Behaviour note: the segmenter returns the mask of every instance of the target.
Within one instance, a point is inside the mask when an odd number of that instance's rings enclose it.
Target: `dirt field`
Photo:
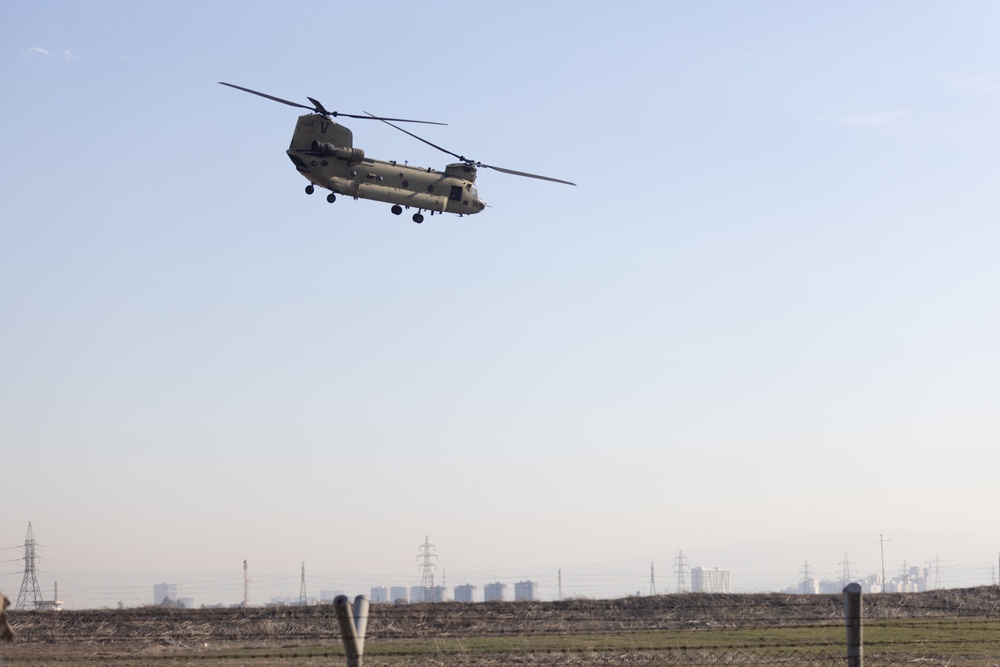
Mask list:
[[[843,654],[843,621],[841,596],[682,594],[612,600],[573,600],[556,602],[458,603],[371,606],[364,664],[488,665],[511,664],[578,665],[617,663],[668,664],[761,664],[798,657],[789,664],[827,664]],[[237,665],[346,665],[333,606],[174,610],[151,607],[134,609],[12,613],[15,643],[0,647],[0,665],[113,665],[135,667],[178,665],[233,667]],[[865,595],[866,655],[872,658],[881,650],[885,665],[922,655],[920,647],[956,665],[994,665],[989,656],[1000,656],[1000,589],[993,587],[910,594]]]

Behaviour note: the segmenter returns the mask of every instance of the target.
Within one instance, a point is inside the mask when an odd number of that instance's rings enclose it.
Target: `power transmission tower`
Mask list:
[[[806,594],[815,592],[812,583],[813,578],[811,570],[807,560],[806,559],[802,571],[802,580],[801,585],[802,589],[802,593]]]
[[[433,600],[434,577],[434,569],[436,566],[432,559],[436,559],[437,555],[433,553],[434,545],[429,543],[429,537],[425,535],[425,543],[420,546],[421,553],[416,557],[422,561],[418,567],[421,569],[421,574],[422,602],[429,602]]]
[[[24,547],[24,558],[25,566],[24,575],[15,607],[18,610],[26,609],[26,604],[30,601],[33,607],[37,607],[42,598],[35,565],[36,553],[36,542],[34,538],[31,522],[29,522]]]
[[[654,570],[654,564],[655,563],[651,562],[650,569],[650,590],[649,594],[652,596],[656,595],[655,577]]]
[[[687,579],[687,560],[683,555],[682,551],[679,550],[678,556],[674,559],[675,565],[674,569],[677,575],[676,592],[681,593],[688,592]]]
[[[845,550],[843,562],[839,564],[843,567],[842,582],[842,588],[847,586],[846,585],[852,582],[850,567],[853,563],[849,561],[847,551]]]
[[[304,562],[302,562],[301,567],[301,580],[300,584],[299,605],[302,606],[307,606],[307,599],[305,577],[305,573]]]

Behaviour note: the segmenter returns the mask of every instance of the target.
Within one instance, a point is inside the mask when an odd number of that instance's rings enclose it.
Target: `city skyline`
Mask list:
[[[473,585],[482,602],[487,585],[496,583],[507,587],[506,599],[514,599],[515,584],[527,580],[535,582],[540,600],[556,600],[561,585],[565,597],[610,598],[649,594],[649,562],[625,561],[610,563],[577,563],[553,568],[516,566],[486,568],[483,564],[470,564],[458,555],[437,552],[438,561],[446,573],[452,570],[449,584],[435,583],[450,600],[457,586]],[[243,598],[242,561],[234,572],[190,573],[180,577],[156,576],[124,569],[115,576],[98,573],[49,573],[42,567],[37,568],[44,596],[58,580],[64,609],[148,605],[151,587],[161,583],[174,588],[177,597],[194,601],[194,605],[239,605]],[[421,588],[421,568],[415,563],[411,572],[366,573],[332,572],[321,567],[311,569],[307,562],[292,570],[256,571],[252,559],[249,563],[249,595],[251,606],[262,606],[276,600],[297,600],[302,569],[310,590],[321,592],[310,597],[321,600],[324,591],[331,602],[335,593],[369,595],[372,588],[381,586],[395,590],[404,589],[412,602],[413,591]],[[772,549],[776,544],[771,539],[756,545],[745,543],[717,549],[685,549],[687,580],[691,591],[691,571],[695,568],[726,570],[731,593],[742,593],[791,591],[801,588],[802,561],[785,571],[778,571],[771,562],[755,560],[754,554]],[[902,534],[895,538],[885,538],[890,550],[886,565],[886,579],[896,581],[903,566],[935,568],[941,589],[996,584],[1000,565],[1000,556],[961,561],[953,555],[967,548],[956,535],[937,536],[944,543],[934,556],[923,559],[895,556],[891,550],[897,545],[911,551],[914,536]],[[879,544],[876,537],[874,555],[849,556],[852,581],[880,580]],[[656,555],[654,562],[661,577],[656,583],[657,594],[675,594],[676,571],[669,567],[677,559],[667,550]],[[831,568],[830,558],[808,558],[817,587],[824,582],[836,582],[842,580],[844,552]],[[804,548],[817,551],[845,536],[817,535],[803,542]],[[24,571],[0,575],[0,591],[18,591]],[[39,562],[46,562],[45,546],[37,546],[36,557]]]

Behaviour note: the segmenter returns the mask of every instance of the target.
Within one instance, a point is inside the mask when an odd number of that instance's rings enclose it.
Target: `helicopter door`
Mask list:
[[[462,197],[462,186],[455,185],[451,187],[449,198],[452,201],[461,201]]]

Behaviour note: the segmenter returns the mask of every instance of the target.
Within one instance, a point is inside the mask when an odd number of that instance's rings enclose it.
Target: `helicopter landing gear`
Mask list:
[[[415,213],[412,217],[412,219],[415,223],[419,224],[423,222],[424,220],[424,216],[420,213]]]
[[[308,195],[312,195],[314,192],[314,186],[311,184],[306,186],[304,192]]]
[[[393,205],[391,209],[392,214],[397,215],[401,215],[403,208],[399,205]]]
[[[327,195],[326,199],[328,203],[333,203],[336,201],[336,197],[335,193],[331,193]]]

